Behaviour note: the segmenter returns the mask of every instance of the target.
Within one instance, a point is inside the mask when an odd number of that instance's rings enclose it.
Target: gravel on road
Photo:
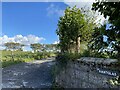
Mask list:
[[[2,88],[23,88],[21,87],[30,88],[50,88],[52,84],[52,80],[51,69],[53,68],[51,68],[55,63],[55,61],[53,60],[35,60],[35,61],[27,63],[23,63],[14,65],[4,68],[3,67],[2,74]]]

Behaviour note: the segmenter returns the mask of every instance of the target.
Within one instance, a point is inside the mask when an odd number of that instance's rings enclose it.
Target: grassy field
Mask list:
[[[1,61],[2,61],[2,67],[5,67],[10,65],[17,64],[22,62],[28,62],[31,61],[35,59],[33,57],[31,52],[23,52],[23,51],[13,51],[13,58],[11,57],[11,51],[5,51],[4,49],[3,51],[0,51],[1,52]],[[13,59],[14,58],[14,59]]]
[[[6,67],[11,65],[20,63],[24,62],[28,62],[32,61],[36,59],[37,60],[43,59],[44,58],[45,59],[49,57],[55,56],[55,53],[51,52],[41,52],[33,53],[29,51],[26,52],[22,51],[13,51],[13,56],[12,58],[11,51],[7,51],[3,50],[1,52],[0,50],[2,65],[2,67]]]

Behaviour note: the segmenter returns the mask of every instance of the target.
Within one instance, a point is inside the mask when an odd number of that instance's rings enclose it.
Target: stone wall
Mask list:
[[[60,72],[60,74],[56,76],[55,82],[62,87],[67,88],[115,88],[118,86],[113,86],[108,83],[107,81],[116,77],[118,74],[114,76],[105,74],[99,73],[97,64],[96,66],[92,66],[91,64],[80,62],[80,60],[76,60],[78,61],[70,62],[68,63],[66,69],[64,69],[64,70]],[[89,60],[91,58],[85,58]]]

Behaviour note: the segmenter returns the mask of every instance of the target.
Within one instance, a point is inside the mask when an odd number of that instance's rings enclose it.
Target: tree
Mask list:
[[[53,45],[51,44],[46,44],[45,46],[47,50],[53,50]]]
[[[80,42],[89,41],[91,34],[92,29],[93,31],[93,26],[92,26],[93,22],[90,22],[92,23],[86,21],[89,19],[85,18],[85,16],[78,7],[77,9],[76,6],[72,8],[69,8],[71,7],[66,8],[65,13],[64,11],[65,15],[59,18],[61,19],[58,22],[58,27],[56,31],[57,33],[58,36],[59,34],[59,38],[60,42],[59,45],[61,49],[61,52],[70,52],[75,51],[77,53],[81,52],[80,51]],[[91,27],[89,27],[90,25]]]
[[[56,52],[60,50],[59,45],[57,44],[52,44],[53,48],[53,52],[54,51]]]
[[[3,44],[5,45],[7,50],[17,50],[21,48],[23,46],[19,43],[10,42]]]
[[[119,2],[115,2],[111,3],[113,2],[107,2],[110,0],[105,0],[105,2],[99,2],[93,3],[93,7],[92,10],[98,11],[102,13],[100,14],[103,14],[106,19],[107,15],[109,17],[108,21],[110,21],[106,24],[104,25],[108,25],[109,24],[110,26],[107,30],[105,27],[104,32],[102,32],[102,35],[104,35],[108,37],[107,42],[108,46],[110,46],[115,50],[118,52],[118,58],[120,58],[120,0]],[[103,45],[102,47],[104,47]]]
[[[23,51],[23,47],[26,46],[24,44],[20,44],[20,48],[17,50]]]
[[[34,43],[36,44],[31,44],[31,48],[35,51],[33,52],[37,52],[41,50],[42,49],[42,45],[38,43]]]
[[[8,42],[4,44],[6,48],[6,50],[10,50],[11,51],[11,55],[13,62],[14,60],[14,56],[13,52],[14,50],[18,50],[22,49],[23,44],[22,46],[20,43]]]
[[[57,51],[58,49],[58,48],[57,44],[46,44],[45,46],[47,51],[48,50]]]
[[[107,48],[108,46],[107,42],[104,41],[104,35],[103,34],[105,30],[106,26],[104,25],[100,27],[97,27],[95,28],[93,33],[92,36],[92,37],[88,45],[89,50],[93,52],[90,53],[94,52],[93,53],[98,55],[102,54],[103,50]]]

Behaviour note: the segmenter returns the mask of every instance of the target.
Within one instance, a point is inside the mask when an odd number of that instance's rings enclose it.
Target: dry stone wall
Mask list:
[[[99,67],[97,63],[96,65],[96,61],[93,65],[93,61],[91,65],[89,61],[89,64],[87,61],[93,60],[92,59],[92,58],[85,58],[81,58],[81,60],[78,60],[73,62],[69,62],[67,65],[66,69],[64,69],[64,70],[60,72],[60,74],[56,76],[55,82],[59,85],[65,88],[118,88],[118,86],[114,86],[110,85],[107,81],[116,77],[120,74],[119,73],[118,71],[113,71],[105,69],[100,67],[101,65]],[[99,62],[101,60],[99,57],[99,61],[98,58],[96,58]],[[103,62],[102,66],[103,68],[103,66],[106,67]],[[113,65],[113,61],[117,61],[115,60],[111,60],[112,62]],[[86,61],[84,63],[83,60],[83,59]],[[93,58],[93,59],[95,60],[95,58]],[[108,62],[109,64],[111,63],[109,62]],[[100,71],[101,69],[101,73]]]

